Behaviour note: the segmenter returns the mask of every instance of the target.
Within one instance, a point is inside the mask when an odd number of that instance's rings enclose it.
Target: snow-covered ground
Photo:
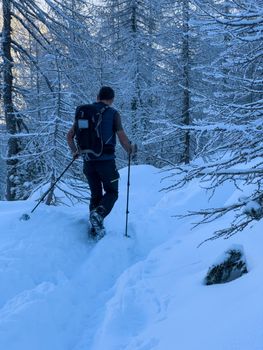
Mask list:
[[[158,190],[172,182],[171,178],[161,181],[167,174],[151,166],[132,166],[131,173],[129,232],[131,238],[124,237],[127,169],[121,169],[120,197],[112,213],[106,220],[107,235],[96,244],[87,237],[88,212],[85,205],[50,207],[42,205],[36,210],[29,221],[19,221],[20,216],[35,205],[33,199],[21,202],[0,202],[0,349],[7,350],[202,350],[263,350],[263,282],[263,242],[261,222],[228,240],[216,240],[197,247],[205,239],[212,235],[213,231],[226,224],[226,219],[191,230],[191,219],[179,220],[172,216],[193,209],[224,204],[237,194],[231,184],[225,185],[208,204],[208,195],[199,186],[197,181],[180,190],[166,193]],[[241,278],[226,284],[205,287],[203,280],[210,265],[234,243],[242,244],[248,263],[249,273]]]

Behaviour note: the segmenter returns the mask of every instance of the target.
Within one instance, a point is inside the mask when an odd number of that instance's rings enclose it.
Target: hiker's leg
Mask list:
[[[101,214],[105,217],[109,214],[118,198],[118,186],[119,174],[116,167],[115,160],[109,160],[105,161],[102,161],[98,168],[98,170],[103,186],[105,192],[101,200],[99,205],[104,208]]]
[[[85,175],[88,181],[89,186],[91,193],[90,206],[89,204],[90,211],[91,211],[97,207],[100,203],[102,199],[103,195],[102,188],[102,184],[100,180],[100,176],[96,170],[96,166],[95,162],[89,161],[84,161],[83,172]]]

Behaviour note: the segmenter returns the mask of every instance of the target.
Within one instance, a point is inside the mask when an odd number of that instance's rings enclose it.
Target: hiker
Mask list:
[[[83,171],[87,179],[91,193],[90,206],[89,204],[90,214],[91,232],[94,236],[98,234],[105,235],[103,223],[104,218],[110,213],[118,197],[118,186],[119,174],[115,162],[116,133],[121,145],[128,154],[133,154],[137,151],[137,146],[131,144],[122,126],[120,114],[111,106],[114,100],[114,91],[111,87],[103,86],[100,90],[97,97],[97,101],[91,105],[85,105],[91,107],[102,114],[101,125],[101,136],[103,143],[103,148],[100,156],[94,156],[95,152],[88,155],[79,150],[74,140],[77,136],[76,119],[73,125],[70,129],[67,135],[67,141],[74,158],[78,158],[81,154],[84,160]],[[77,107],[76,116],[78,110]]]

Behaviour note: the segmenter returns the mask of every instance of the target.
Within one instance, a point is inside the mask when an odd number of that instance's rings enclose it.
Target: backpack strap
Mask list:
[[[98,117],[98,119],[97,124],[95,129],[97,134],[97,137],[101,136],[100,135],[99,130],[100,124],[101,126],[102,119],[104,112],[110,107],[107,105],[103,107],[102,107],[100,111],[96,114]]]

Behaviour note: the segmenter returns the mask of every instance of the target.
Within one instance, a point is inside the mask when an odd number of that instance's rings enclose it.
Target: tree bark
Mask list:
[[[14,111],[13,98],[12,94],[13,86],[13,75],[12,71],[13,63],[11,52],[11,36],[12,32],[11,23],[12,18],[11,11],[11,0],[3,0],[3,19],[2,42],[3,73],[3,99],[5,120],[6,124],[6,128],[9,138],[8,142],[7,161],[7,169],[6,192],[6,200],[16,200],[16,166],[18,162],[16,156],[19,151],[19,143],[17,137],[15,137],[17,130],[16,117]]]
[[[183,123],[186,127],[190,125],[190,110],[189,112],[190,104],[189,78],[190,63],[189,62],[190,58],[189,45],[189,0],[183,0],[183,39],[182,46],[183,80],[183,98],[182,117]],[[186,131],[184,137],[184,145],[183,162],[188,165],[190,161],[190,131]]]

